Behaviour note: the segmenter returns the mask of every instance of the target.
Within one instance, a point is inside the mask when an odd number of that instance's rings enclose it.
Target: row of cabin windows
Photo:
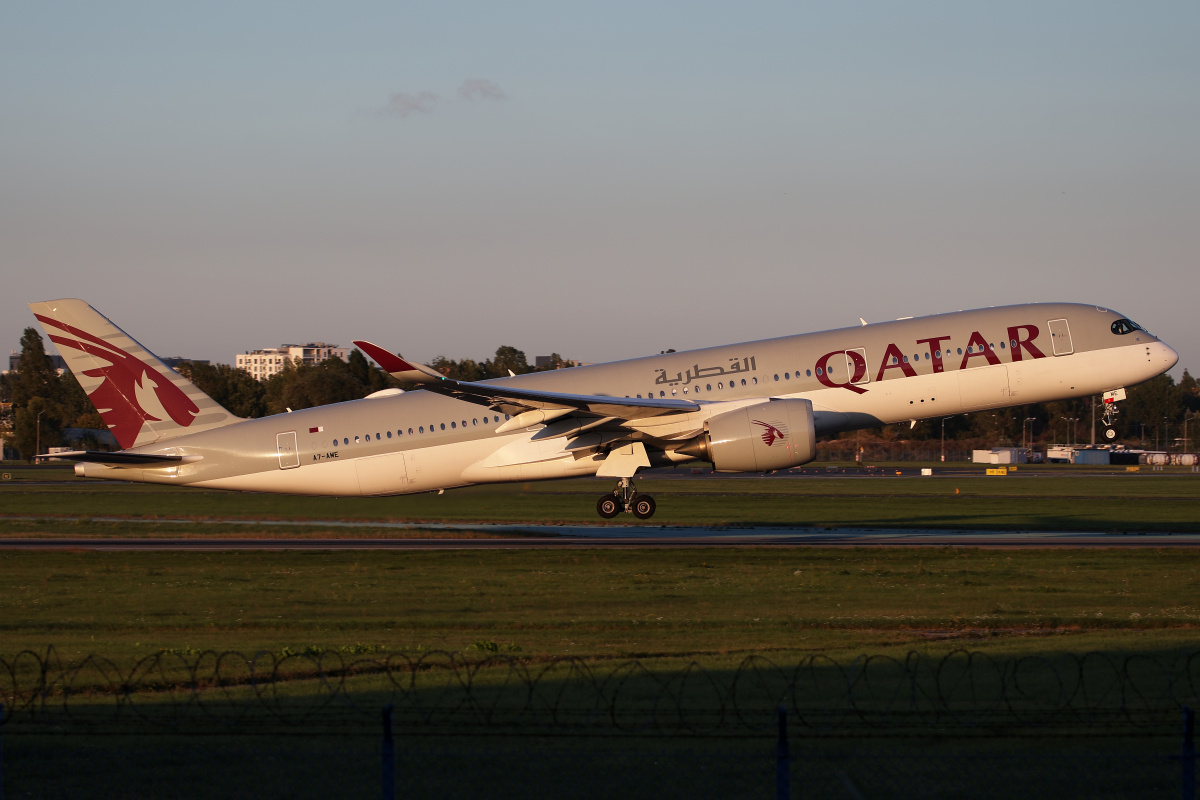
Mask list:
[[[967,347],[967,353],[981,353],[985,350],[995,350],[997,345],[990,343],[986,345],[973,346]],[[925,353],[925,361],[931,361],[936,358],[941,358],[944,353],[940,350],[935,350],[932,355]],[[833,373],[833,367],[829,367],[827,371],[817,366],[817,375],[824,375],[826,371]],[[1007,344],[1015,350],[1017,346],[1017,339],[1011,339]],[[921,353],[913,353],[912,361],[921,361]],[[782,376],[785,381],[792,379],[792,374],[786,371]],[[807,379],[812,377],[812,370],[806,369],[803,374]],[[901,360],[892,355],[892,364],[899,364]],[[704,388],[711,392],[713,384],[705,384]],[[666,391],[659,391],[658,397],[667,397]],[[725,389],[724,383],[717,383],[717,389]],[[729,381],[730,390],[737,385],[734,381]],[[775,382],[779,382],[779,373],[774,373]],[[950,348],[946,348],[944,355],[950,356]],[[1005,349],[1005,342],[1000,342],[1000,350]],[[796,378],[800,379],[800,370],[796,370]],[[958,355],[964,354],[961,346],[958,350]],[[758,378],[751,378],[752,383],[758,383]],[[701,387],[697,386],[692,391],[699,392]],[[904,356],[904,364],[908,363],[908,356]],[[742,386],[746,386],[746,379],[742,378]],[[654,397],[654,392],[650,392],[646,397]],[[683,390],[684,395],[688,393],[686,385]],[[676,390],[672,389],[670,394],[675,394]]]
[[[437,430],[447,431],[447,424],[443,422],[429,425],[427,430],[431,433]],[[467,428],[469,423],[465,420],[460,421],[453,421],[449,423],[450,429]],[[407,429],[407,435],[425,434],[426,426],[417,426],[415,429],[411,427]],[[359,436],[352,437],[355,444],[360,444],[364,439],[367,443],[372,441],[372,433]],[[386,434],[374,433],[374,441],[393,438],[392,430],[388,430]],[[480,424],[479,418],[471,419],[470,426],[474,427]],[[344,437],[341,441],[342,446],[351,444],[349,437]],[[398,429],[394,432],[396,437],[401,437],[405,433],[403,429]],[[500,423],[500,415],[494,415],[493,422]],[[488,424],[488,419],[485,415],[482,420],[482,424]],[[338,446],[339,442],[336,437],[333,441],[333,446]],[[506,414],[503,419],[509,420],[510,416]]]
[[[716,385],[718,390],[727,388],[732,389],[738,385],[737,381],[731,380],[726,388],[725,382],[720,382]],[[701,387],[698,385],[694,387],[690,387],[692,392],[697,394],[701,392]],[[667,395],[665,390],[659,390],[657,396],[664,399]],[[652,399],[656,397],[655,392],[652,389],[645,397]],[[750,385],[756,385],[758,382],[757,376],[750,379]],[[713,391],[713,384],[706,384],[704,388],[707,391]],[[746,379],[741,379],[740,386],[747,386],[748,384]],[[689,387],[684,387],[682,393],[686,395],[689,393]],[[678,395],[678,389],[671,389],[671,395]],[[637,399],[642,399],[642,394],[636,394]]]

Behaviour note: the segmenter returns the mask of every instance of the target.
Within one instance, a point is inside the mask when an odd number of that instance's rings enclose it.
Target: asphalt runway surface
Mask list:
[[[751,528],[596,525],[485,525],[408,524],[395,526],[409,532],[429,531],[429,537],[391,538],[229,537],[147,538],[0,538],[0,550],[74,550],[119,551],[158,550],[191,551],[254,550],[459,550],[678,547],[799,547],[803,546],[872,547],[938,546],[1003,548],[1124,547],[1200,547],[1200,530],[1193,533],[1118,533],[1092,532],[898,529],[806,528],[766,527]],[[484,534],[485,538],[466,538],[471,533]],[[437,533],[458,535],[454,538],[437,537]],[[331,522],[313,522],[329,528]]]

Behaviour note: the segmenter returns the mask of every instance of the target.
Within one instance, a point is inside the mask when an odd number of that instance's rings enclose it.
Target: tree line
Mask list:
[[[387,388],[411,389],[368,361],[356,348],[345,362],[334,357],[310,366],[287,361],[280,372],[263,381],[231,365],[185,362],[177,370],[234,415],[253,418],[361,398]],[[1097,442],[1104,443],[1100,398],[1083,399],[1034,404],[921,421],[914,427],[906,423],[834,435],[824,440],[854,440],[857,445],[888,445],[889,453],[904,443],[936,443],[943,437],[963,448],[1091,442],[1092,414],[1096,416]],[[73,445],[95,450],[102,446],[101,437],[89,432],[107,429],[72,373],[58,374],[36,329],[29,327],[23,333],[17,370],[4,376],[0,386],[0,401],[10,404],[0,427],[12,432],[11,443],[23,459],[30,460],[40,444],[41,451],[64,444],[64,431],[70,427],[84,431]],[[1117,443],[1154,450],[1180,450],[1186,447],[1189,452],[1200,452],[1200,432],[1193,423],[1200,418],[1200,385],[1186,370],[1179,382],[1164,374],[1129,389],[1116,420]],[[518,348],[501,345],[492,358],[482,361],[437,357],[428,364],[451,379],[476,381],[538,371]],[[545,370],[569,365],[556,352]]]

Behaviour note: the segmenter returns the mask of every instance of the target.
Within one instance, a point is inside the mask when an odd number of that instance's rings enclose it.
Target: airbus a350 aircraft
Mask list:
[[[818,434],[1105,393],[1107,426],[1125,388],[1161,374],[1178,362],[1177,352],[1116,311],[1082,304],[1030,304],[949,313],[478,382],[458,382],[365,341],[354,343],[392,376],[417,383],[423,391],[386,390],[364,399],[255,419],[236,418],[80,299],[62,299],[30,306],[123,449],[118,452],[72,452],[53,456],[75,461],[79,476],[223,489],[317,495],[380,496],[434,491],[474,484],[594,475],[618,479],[616,489],[598,499],[597,510],[606,519],[625,511],[645,520],[656,510],[652,497],[637,493],[632,480],[639,469],[704,459],[721,472],[763,472],[801,465],[815,458]]]

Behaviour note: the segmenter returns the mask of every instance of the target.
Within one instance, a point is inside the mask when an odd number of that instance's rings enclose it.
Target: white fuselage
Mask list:
[[[1120,336],[1112,330],[1119,313],[1077,304],[1033,304],[945,314],[514,377],[494,382],[546,391],[594,395],[687,399],[699,405],[695,411],[613,422],[595,421],[587,431],[578,417],[497,434],[506,414],[423,390],[349,402],[246,421],[135,448],[131,452],[189,456],[189,461],[167,467],[131,468],[79,463],[76,471],[91,476],[226,489],[322,495],[395,495],[490,482],[538,480],[595,474],[607,456],[606,444],[633,436],[648,445],[656,465],[691,460],[671,446],[696,436],[714,416],[771,399],[811,400],[817,434],[1095,394],[1142,382],[1170,368],[1178,360],[1174,350],[1140,329]]]

